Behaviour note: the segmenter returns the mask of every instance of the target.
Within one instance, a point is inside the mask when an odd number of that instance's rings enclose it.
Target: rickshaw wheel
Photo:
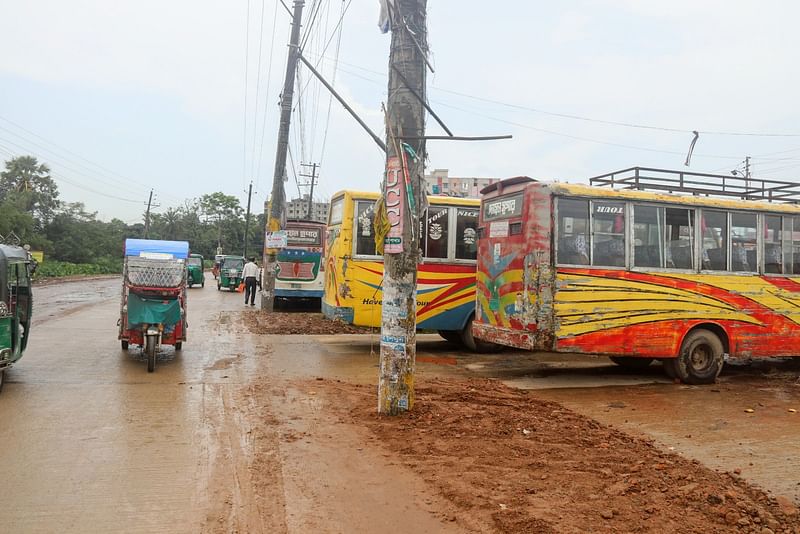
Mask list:
[[[154,372],[155,368],[156,352],[156,341],[155,336],[147,336],[146,339],[145,351],[147,358],[147,372]]]
[[[128,350],[129,346],[129,342],[126,340],[121,340],[121,346],[122,350]]]
[[[4,381],[4,377],[5,369],[1,370],[0,371],[0,390],[1,392],[3,387]]]

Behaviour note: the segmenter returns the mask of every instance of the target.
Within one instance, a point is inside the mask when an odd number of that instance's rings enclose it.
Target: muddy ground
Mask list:
[[[757,366],[726,367],[717,386],[685,386],[668,382],[658,366],[634,372],[614,366],[606,358],[569,355],[534,355],[517,351],[474,355],[434,335],[417,335],[418,402],[412,414],[393,419],[376,417],[379,334],[342,334],[317,315],[265,316],[242,302],[242,294],[198,288],[189,291],[189,338],[180,353],[166,347],[159,352],[155,373],[147,373],[139,347],[123,351],[116,337],[120,279],[64,283],[36,289],[31,345],[23,358],[8,373],[0,401],[0,449],[8,452],[8,461],[0,463],[0,477],[6,490],[0,513],[0,530],[12,532],[265,532],[269,533],[410,532],[797,532],[796,504],[800,501],[800,415],[789,410],[800,408],[797,362],[770,362]],[[325,335],[311,335],[319,325]]]
[[[717,472],[688,459],[655,447],[653,441],[634,437],[569,410],[561,404],[538,398],[534,393],[513,389],[491,380],[431,380],[417,386],[417,407],[408,415],[396,418],[376,416],[374,388],[322,380],[305,386],[321,392],[341,421],[368,427],[386,453],[419,475],[457,508],[457,512],[445,518],[470,531],[558,533],[565,532],[800,532],[800,517],[796,506],[790,500],[773,496],[743,481],[738,474]]]
[[[349,325],[345,323],[328,319],[320,313],[308,312],[274,312],[268,315],[263,313],[245,314],[245,322],[250,332],[254,334],[265,335],[269,334],[282,335],[325,335],[348,334],[364,334],[369,333],[370,329]]]

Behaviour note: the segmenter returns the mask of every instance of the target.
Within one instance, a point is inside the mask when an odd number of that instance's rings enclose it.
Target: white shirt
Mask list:
[[[242,273],[243,278],[247,278],[251,277],[258,278],[260,269],[254,262],[249,262],[244,265],[243,271],[243,275]]]

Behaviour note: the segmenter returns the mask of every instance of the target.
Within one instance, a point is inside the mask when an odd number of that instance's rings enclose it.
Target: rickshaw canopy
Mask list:
[[[125,256],[132,256],[151,257],[169,259],[186,259],[189,254],[189,243],[185,241],[150,240],[144,239],[126,239],[125,244]]]

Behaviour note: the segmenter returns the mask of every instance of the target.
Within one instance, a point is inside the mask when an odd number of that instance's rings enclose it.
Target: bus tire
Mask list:
[[[699,329],[691,332],[686,336],[681,346],[680,355],[671,361],[677,378],[687,384],[710,384],[715,382],[722,369],[724,362],[724,347],[721,340],[714,333],[704,329]]]
[[[5,369],[1,369],[3,370],[0,370],[0,392],[1,392],[3,387],[4,381],[4,377]]]
[[[644,369],[650,366],[653,361],[653,358],[632,357],[620,356],[610,356],[609,359],[614,363],[622,367],[632,369]]]
[[[473,329],[472,327],[474,319],[474,315],[471,315],[460,333],[460,338],[462,345],[470,351],[476,353],[487,352],[496,346],[491,343],[485,342],[475,338],[473,334]]]
[[[127,351],[129,347],[129,341],[125,340],[121,340],[121,348],[123,351]]]
[[[459,344],[461,343],[461,332],[452,330],[439,330],[438,333],[443,339],[449,342]]]

